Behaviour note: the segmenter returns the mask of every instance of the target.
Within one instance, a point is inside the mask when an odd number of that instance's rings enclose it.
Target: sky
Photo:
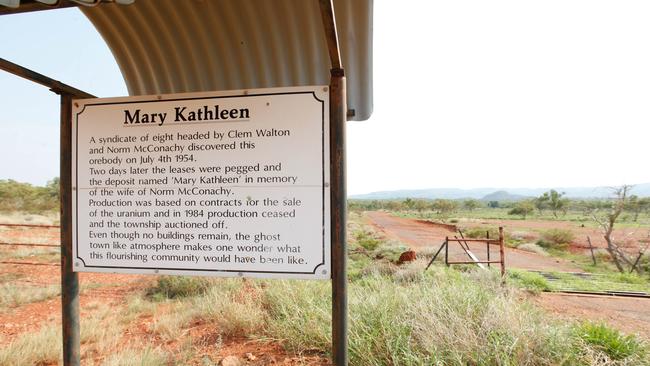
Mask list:
[[[609,186],[650,182],[650,142],[650,4],[646,1],[557,0],[541,1],[488,1],[476,0],[456,1],[376,0],[374,10],[374,113],[368,121],[348,123],[348,194],[356,194],[382,190],[432,188]],[[127,95],[126,87],[111,53],[91,24],[75,8],[53,11],[0,17],[0,56],[101,97]],[[0,71],[0,155],[0,179],[11,179],[41,185],[58,174],[58,97],[45,88]]]

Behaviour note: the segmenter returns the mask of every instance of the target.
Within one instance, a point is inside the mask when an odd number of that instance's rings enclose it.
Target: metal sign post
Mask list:
[[[68,94],[61,94],[60,137],[60,212],[61,228],[60,232],[61,242],[61,272],[62,290],[61,295],[62,303],[63,361],[65,366],[80,366],[80,327],[79,304],[79,285],[78,274],[73,271],[72,236],[72,180],[71,176],[72,170],[72,160],[71,156],[72,142],[71,112],[72,106],[72,96]]]
[[[332,250],[332,342],[333,364],[338,365],[347,365],[348,361],[347,333],[348,329],[347,322],[347,274],[346,267],[347,263],[346,232],[346,182],[345,171],[346,167],[345,154],[346,91],[345,80],[342,69],[332,69],[330,89],[330,150],[331,160],[330,164],[331,174],[331,228]]]
[[[330,78],[330,150],[331,206],[332,276],[332,357],[334,365],[343,366],[348,364],[348,333],[347,310],[347,271],[346,220],[347,214],[345,136],[345,123],[347,119],[346,90],[346,81],[341,59],[333,5],[331,0],[319,0],[320,9],[331,63]]]

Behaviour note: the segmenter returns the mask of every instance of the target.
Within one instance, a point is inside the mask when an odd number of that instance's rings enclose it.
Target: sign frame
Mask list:
[[[73,271],[80,272],[128,273],[135,274],[192,275],[199,276],[304,279],[330,279],[332,271],[330,185],[330,124],[330,99],[329,86],[303,86],[293,87],[204,92],[109,98],[74,99],[72,111],[72,172],[73,206]],[[320,106],[320,170],[321,174],[320,195],[322,209],[320,250],[322,254],[320,262],[314,266],[313,271],[304,271],[198,268],[186,268],[163,266],[95,265],[85,263],[84,258],[79,256],[79,242],[85,238],[79,232],[79,217],[81,200],[79,196],[83,187],[78,178],[84,174],[79,172],[79,159],[88,155],[79,151],[79,123],[83,113],[94,107],[119,107],[138,106],[150,103],[158,103],[212,101],[255,98],[271,98],[281,96],[312,96]],[[181,122],[171,131],[175,133],[186,126],[206,122]],[[136,126],[139,127],[160,127],[153,124]],[[177,122],[167,122],[164,128]],[[220,164],[228,164],[228,161],[219,161]],[[223,121],[214,124],[229,123]],[[287,191],[292,190],[289,185]],[[236,151],[232,155],[238,155]]]

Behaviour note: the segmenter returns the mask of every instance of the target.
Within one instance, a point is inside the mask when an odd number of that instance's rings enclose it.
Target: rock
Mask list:
[[[224,358],[223,358],[220,363],[221,366],[244,366],[245,364],[239,357],[235,356],[228,356]]]
[[[398,263],[401,264],[407,262],[411,262],[416,260],[417,259],[416,254],[416,252],[412,250],[410,250],[405,252],[400,255]]]
[[[246,353],[246,355],[245,355],[247,360],[252,361],[256,360],[257,357],[255,356],[251,353]]]

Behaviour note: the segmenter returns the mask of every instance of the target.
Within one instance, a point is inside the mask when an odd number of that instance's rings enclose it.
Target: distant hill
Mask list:
[[[539,188],[482,188],[470,189],[442,188],[411,190],[402,190],[374,192],[365,194],[352,195],[350,198],[357,199],[397,199],[414,198],[437,199],[466,199],[470,198],[484,200],[499,200],[486,198],[494,194],[499,193],[505,197],[504,193],[512,198],[502,200],[518,200],[533,197],[537,197],[553,188],[557,191],[566,193],[566,197],[582,199],[599,198],[606,198],[611,196],[611,189],[607,187],[602,186],[598,187],[561,187]],[[650,197],[650,183],[636,184],[630,193],[641,197]]]
[[[526,196],[522,195],[512,194],[506,191],[496,191],[481,198],[482,201],[518,201],[526,199],[531,198],[530,196]]]

